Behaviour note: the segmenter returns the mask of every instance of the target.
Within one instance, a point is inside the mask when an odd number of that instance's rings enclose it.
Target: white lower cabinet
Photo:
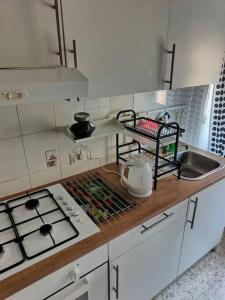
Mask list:
[[[176,278],[181,248],[183,234],[185,223],[185,217],[182,217],[174,222],[144,241],[117,258],[110,262],[110,290],[111,300],[117,299],[124,300],[135,300],[139,299],[144,300],[149,300]],[[143,240],[145,234],[159,226],[167,220],[165,215],[163,221],[152,224],[149,230],[143,233],[139,232],[140,235],[143,235]]]
[[[185,229],[180,262],[179,266],[178,275],[182,274],[182,273],[196,262],[213,248],[216,247],[221,240],[223,233],[225,221],[225,180],[222,180],[207,188],[190,198],[187,220]]]
[[[144,300],[149,300],[157,294],[181,274],[195,263],[212,249],[218,245],[222,238],[225,222],[225,178],[207,188],[195,195],[151,219],[115,239],[109,243],[110,275],[110,290],[111,300],[135,300],[139,299]]]

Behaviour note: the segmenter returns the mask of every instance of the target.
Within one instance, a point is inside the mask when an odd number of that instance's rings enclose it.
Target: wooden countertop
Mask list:
[[[0,300],[4,299],[40,279],[82,256],[102,245],[108,242],[114,238],[154,216],[205,188],[210,185],[224,178],[225,178],[225,167],[217,172],[209,176],[202,180],[198,181],[177,180],[175,176],[171,175],[163,179],[159,180],[157,190],[153,191],[152,195],[147,198],[140,200],[142,205],[131,212],[119,218],[101,226],[99,233],[61,251],[40,262],[35,264],[20,272],[1,281],[0,284]],[[111,181],[113,185],[118,186],[121,190],[119,176],[106,172],[99,168],[98,171]],[[118,167],[115,163],[107,166],[108,169],[118,171]],[[15,195],[9,197],[5,197],[3,200],[14,197]],[[224,158],[216,158],[225,162]],[[131,196],[125,192],[126,196],[131,198]]]

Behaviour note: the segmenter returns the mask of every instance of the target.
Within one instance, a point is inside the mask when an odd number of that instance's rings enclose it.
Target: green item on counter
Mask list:
[[[174,153],[175,151],[175,143],[171,143],[170,145],[169,143],[168,149],[169,154],[170,153]]]

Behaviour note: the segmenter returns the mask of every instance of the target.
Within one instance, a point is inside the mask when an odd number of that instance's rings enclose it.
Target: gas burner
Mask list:
[[[28,200],[25,204],[25,207],[30,210],[34,209],[35,208],[39,205],[39,200],[37,199],[32,199]]]
[[[41,226],[40,229],[40,233],[45,236],[46,235],[50,233],[51,233],[52,229],[52,225],[48,224],[45,224]]]
[[[29,193],[24,193],[22,196],[0,203],[0,218],[1,224],[0,233],[0,281],[7,276],[32,265],[31,260],[36,259],[34,263],[42,260],[43,258],[51,255],[90,236],[98,232],[98,227],[92,222],[79,205],[59,183],[44,189]],[[74,214],[80,218],[74,217]],[[76,229],[78,225],[79,231]],[[72,210],[67,208],[73,208]]]

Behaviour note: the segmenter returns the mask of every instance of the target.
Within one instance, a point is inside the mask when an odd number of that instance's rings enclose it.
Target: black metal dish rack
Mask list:
[[[153,178],[154,182],[153,185],[154,191],[157,187],[157,179],[162,176],[169,173],[177,170],[177,178],[180,179],[180,164],[177,160],[177,152],[179,140],[180,132],[180,128],[177,122],[164,123],[145,117],[137,117],[135,110],[122,110],[117,115],[117,119],[119,120],[121,116],[127,115],[128,114],[132,116],[128,119],[124,119],[120,121],[123,125],[127,131],[134,134],[133,140],[128,143],[119,143],[119,134],[116,135],[116,152],[117,164],[119,164],[119,160],[128,161],[122,156],[132,153],[136,152],[141,153],[146,153],[154,156],[155,159],[153,169]],[[174,143],[174,152],[169,158],[163,157],[160,153],[160,147],[164,145],[170,143]],[[155,151],[148,150],[143,147],[140,141],[141,137],[145,140],[155,142]],[[137,147],[126,151],[120,152],[120,149],[125,147],[137,145]],[[151,124],[150,128],[145,127],[140,125],[141,121],[142,124],[147,123]]]

